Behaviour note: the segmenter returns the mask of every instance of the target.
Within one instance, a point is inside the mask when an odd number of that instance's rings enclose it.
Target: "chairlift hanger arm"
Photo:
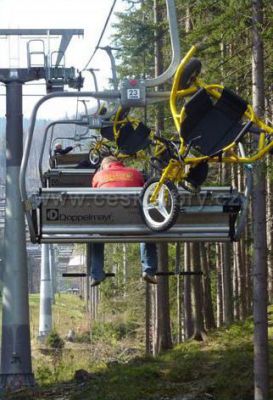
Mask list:
[[[142,107],[160,101],[166,100],[170,96],[169,92],[166,96],[158,92],[150,92],[146,90],[147,88],[158,87],[164,83],[174,75],[180,63],[180,51],[179,38],[176,13],[174,0],[166,0],[167,11],[169,26],[171,43],[172,53],[172,58],[171,63],[165,72],[163,72],[160,76],[150,79],[124,79],[121,83],[121,105],[124,107]]]
[[[172,55],[172,59],[170,64],[166,71],[159,76],[155,78],[145,80],[145,87],[155,87],[161,85],[173,76],[180,62],[181,55],[180,50],[179,36],[178,29],[176,12],[174,0],[166,0],[167,12],[167,17],[169,24],[170,37],[171,43]]]
[[[117,70],[115,60],[112,53],[113,48],[109,46],[104,46],[106,47],[99,47],[100,49],[105,50],[110,59],[112,75],[112,78],[114,90],[117,90],[118,88]]]
[[[79,100],[77,101],[81,101],[84,107],[85,112],[85,116],[88,117],[88,110],[87,105],[85,100]],[[88,126],[84,133],[82,133],[79,135],[79,141],[82,138],[86,136],[87,135],[89,131],[89,127]],[[78,139],[76,139],[76,132],[74,135],[75,140],[78,140]],[[83,125],[82,123],[79,125]],[[96,87],[95,89],[97,90]],[[99,100],[98,101],[99,103]]]
[[[89,68],[86,70],[89,71],[91,74],[93,79],[95,91],[98,92],[98,85],[97,78],[95,72],[96,70],[97,72],[97,69]],[[98,113],[100,108],[100,99],[97,99],[97,111],[96,109],[95,113]],[[88,114],[86,108],[86,115]]]
[[[117,67],[116,69],[116,66],[115,59],[112,52],[113,48],[109,46],[104,46],[106,47],[97,47],[100,49],[106,51],[106,52],[110,59],[113,86],[114,90],[118,90]],[[119,105],[118,101],[117,103],[116,101],[112,110],[107,110],[106,114],[104,116],[107,120],[109,117],[109,119],[116,114],[116,113],[118,109]]]
[[[135,83],[130,87],[130,80],[124,80],[121,84],[121,102],[124,107],[142,107],[148,104],[152,104],[161,101],[165,101],[169,98],[170,94],[169,92],[146,92],[146,88],[157,87],[165,82],[174,75],[180,62],[180,47],[176,13],[174,0],[166,0],[167,14],[168,18],[172,53],[172,59],[170,65],[164,73],[155,78],[136,81],[138,86],[134,87]],[[112,75],[115,90],[117,87],[116,66],[112,54],[111,49],[108,45],[105,49],[110,58],[112,67]],[[128,93],[131,89],[133,92],[135,88],[138,92],[136,97],[130,97]],[[115,113],[118,110],[114,110]]]

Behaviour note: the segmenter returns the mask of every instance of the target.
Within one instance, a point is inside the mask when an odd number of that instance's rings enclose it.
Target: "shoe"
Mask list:
[[[196,194],[200,192],[201,188],[201,186],[195,185],[194,185],[191,183],[185,180],[185,181],[180,183],[180,186],[184,188],[187,191],[191,193]]]
[[[157,282],[156,277],[146,272],[143,272],[142,276],[143,280],[144,280],[149,283],[153,284],[157,284]]]
[[[194,187],[199,187],[204,183],[207,178],[208,172],[208,162],[204,161],[206,162],[201,162],[197,165],[194,167],[190,167],[189,172],[186,178],[184,179],[188,182]]]
[[[97,280],[93,279],[92,278],[90,286],[93,287],[98,286],[101,282],[101,280]]]
[[[102,279],[98,280],[92,278],[91,281],[91,282],[90,286],[93,287],[98,286],[101,282],[105,280],[106,276],[105,275]]]

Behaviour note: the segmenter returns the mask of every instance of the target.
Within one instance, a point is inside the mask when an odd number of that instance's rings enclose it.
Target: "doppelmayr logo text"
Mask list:
[[[91,214],[77,215],[69,215],[62,213],[60,213],[58,209],[48,209],[46,212],[46,217],[48,221],[73,222],[72,223],[90,222],[95,223],[102,223],[111,222],[112,220],[112,215],[110,214],[100,214],[95,215]]]

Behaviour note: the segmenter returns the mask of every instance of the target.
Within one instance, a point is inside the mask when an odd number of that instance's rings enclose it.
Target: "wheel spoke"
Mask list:
[[[160,205],[156,206],[158,207],[155,207],[158,212],[166,219],[169,218],[169,214],[167,210],[164,206]]]
[[[146,210],[150,210],[157,209],[157,206],[155,204],[151,203],[148,204],[144,205],[143,204],[143,209]]]
[[[163,186],[160,191],[158,197],[158,203],[164,207],[166,206],[166,193],[164,189],[165,189],[164,186]]]

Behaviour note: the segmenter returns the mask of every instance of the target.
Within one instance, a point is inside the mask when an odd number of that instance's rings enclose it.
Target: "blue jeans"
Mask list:
[[[90,255],[90,263],[91,277],[95,280],[99,281],[103,280],[105,276],[104,269],[104,243],[89,243]],[[140,254],[141,258],[142,272],[146,272],[152,275],[154,275],[157,270],[157,252],[155,243],[140,243]]]

